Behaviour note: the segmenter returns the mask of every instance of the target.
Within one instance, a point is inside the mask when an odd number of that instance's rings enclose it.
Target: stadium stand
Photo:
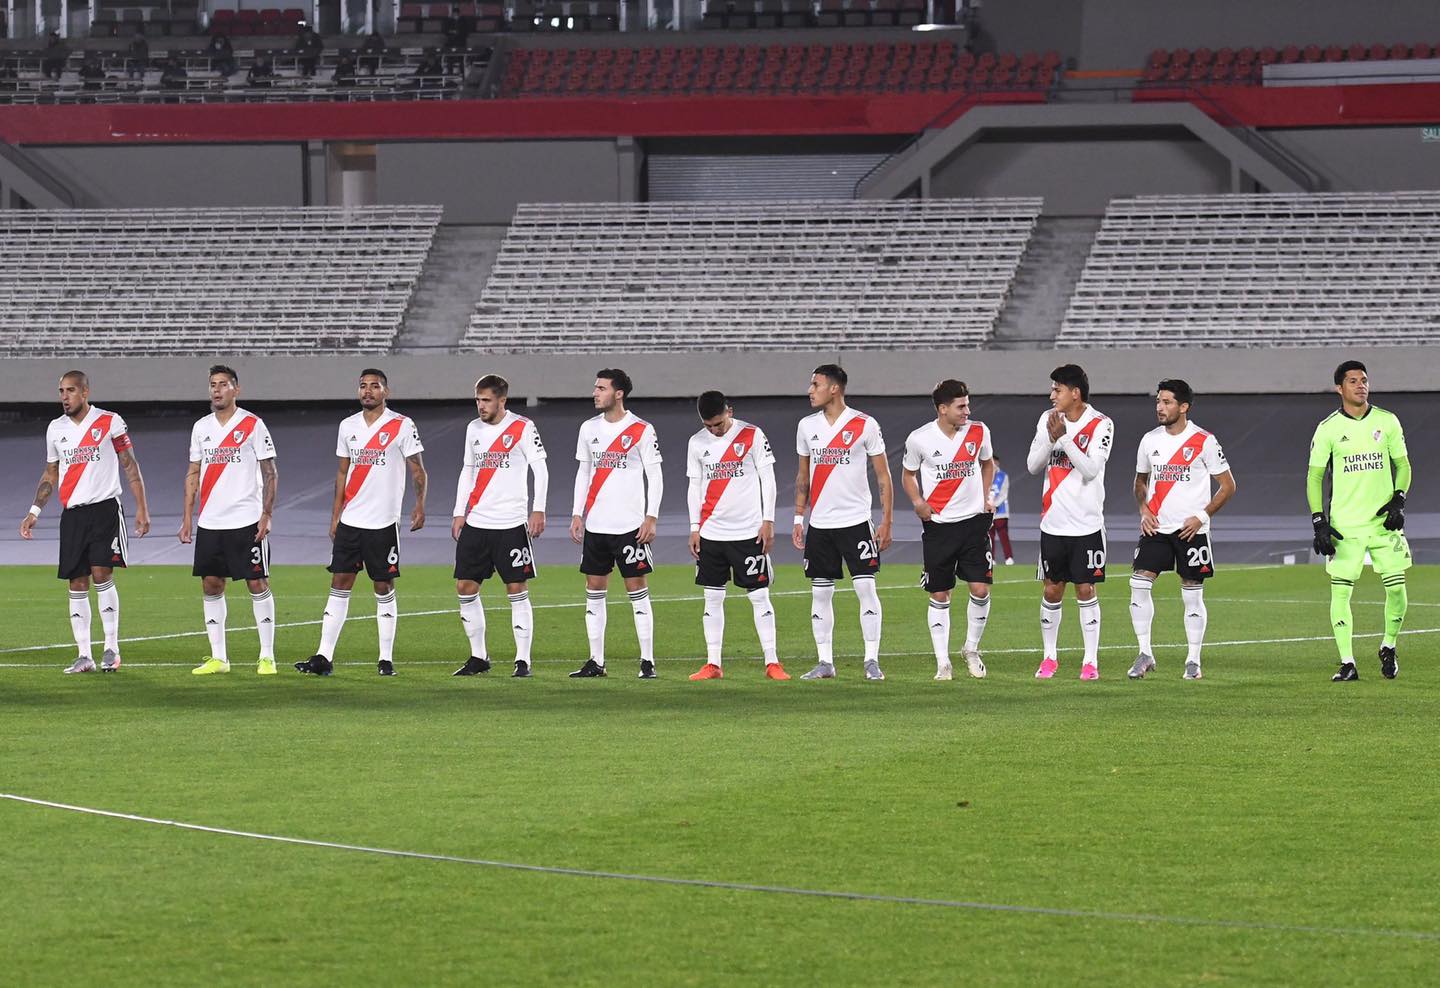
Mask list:
[[[1432,344],[1440,340],[1440,192],[1287,195],[1149,196],[1114,200],[1109,206],[1057,338],[1056,346],[1298,346]]]
[[[648,352],[763,348],[812,350],[979,347],[989,337],[1041,208],[1040,198],[875,201],[794,201],[640,204],[520,205],[460,346],[463,351],[519,352],[621,349]]]
[[[234,353],[363,352],[390,348],[439,223],[439,206],[388,206],[357,208],[266,208],[130,210],[0,211],[0,251],[7,261],[0,269],[0,354],[15,356],[185,354],[200,349]]]
[[[1198,48],[1157,49],[1151,52],[1142,73],[1142,83],[1154,86],[1186,83],[1195,84],[1247,85],[1261,83],[1266,66],[1275,64],[1354,63],[1433,58],[1436,47],[1426,41],[1410,44],[1352,44],[1348,46],[1288,45],[1280,47]]]

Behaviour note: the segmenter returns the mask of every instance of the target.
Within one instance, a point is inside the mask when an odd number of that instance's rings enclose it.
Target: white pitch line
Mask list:
[[[740,892],[901,905],[1140,924],[1144,923],[1323,936],[1369,937],[1427,942],[1440,941],[1440,932],[1361,927],[1329,927],[1159,914],[1131,913],[895,895],[629,873],[512,862],[359,845],[222,828],[49,801],[1,792],[0,799],[27,805],[208,834],[396,858],[465,865],[538,874]]]

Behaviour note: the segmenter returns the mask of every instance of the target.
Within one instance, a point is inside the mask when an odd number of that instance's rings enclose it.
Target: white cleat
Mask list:
[[[118,671],[121,665],[121,659],[118,652],[106,648],[102,655],[101,670],[104,672],[113,672]]]
[[[885,676],[879,665],[877,660],[869,660],[864,663],[864,676],[866,680],[875,681],[883,681]]]
[[[1198,680],[1202,678],[1202,671],[1200,663],[1187,661],[1184,668],[1183,677],[1184,680]]]
[[[89,656],[79,656],[71,665],[64,670],[64,674],[70,674],[89,673],[96,670],[96,665],[93,659]]]
[[[833,664],[824,662],[820,662],[811,670],[800,677],[803,680],[811,680],[830,679],[837,678]]]
[[[969,674],[973,678],[982,679],[986,677],[987,670],[982,660],[978,650],[966,650],[963,654],[966,661]]]
[[[953,678],[953,667],[948,661],[945,664],[938,666],[937,671],[934,677],[935,681],[951,681]]]
[[[1131,679],[1142,679],[1149,672],[1156,668],[1155,660],[1151,655],[1142,652],[1138,654],[1136,659],[1127,673],[1127,677]]]

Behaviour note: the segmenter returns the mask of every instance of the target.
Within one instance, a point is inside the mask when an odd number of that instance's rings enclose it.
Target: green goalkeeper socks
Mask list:
[[[1408,602],[1406,579],[1403,573],[1381,577],[1385,590],[1385,605],[1384,609],[1385,627],[1383,646],[1394,648],[1403,624]]]
[[[1353,663],[1354,659],[1352,642],[1353,628],[1353,619],[1351,607],[1351,598],[1353,591],[1353,582],[1331,578],[1331,604],[1330,613],[1333,631],[1341,663]],[[1387,618],[1389,612],[1387,603]]]

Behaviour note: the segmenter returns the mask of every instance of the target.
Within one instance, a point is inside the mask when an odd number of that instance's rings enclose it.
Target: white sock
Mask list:
[[[275,604],[272,593],[268,588],[258,594],[251,593],[252,610],[256,624],[260,644],[259,659],[274,658],[275,618]]]
[[[653,615],[648,586],[629,593],[640,652],[641,661],[654,661],[653,633]]]
[[[747,595],[752,607],[754,623],[766,664],[777,663],[776,630],[774,611],[770,600],[768,588],[759,588],[749,592]]]
[[[718,666],[722,665],[722,652],[725,621],[724,607],[726,592],[724,588],[705,587],[703,591],[704,601],[702,623],[707,652],[707,663]]]
[[[1140,653],[1153,656],[1151,634],[1154,612],[1152,592],[1154,580],[1135,573],[1130,578],[1131,595],[1130,614]]]
[[[1051,603],[1042,598],[1040,617],[1043,653],[1043,658],[1058,660],[1058,637],[1063,614],[1061,602]]]
[[[218,595],[205,595],[203,599],[203,610],[205,622],[205,630],[210,644],[210,657],[223,662],[228,662],[226,647],[226,630],[227,608],[226,598],[223,593]]]
[[[827,580],[813,580],[812,585],[812,631],[816,645],[819,663],[833,665],[833,642],[834,614],[833,610],[834,582]]]
[[[462,628],[469,642],[470,655],[479,658],[488,658],[486,647],[486,621],[483,606],[478,593],[472,595],[458,594],[460,616],[462,621]]]
[[[534,623],[532,606],[527,589],[509,596],[511,610],[513,635],[516,647],[516,659],[530,665]]]
[[[1203,586],[1182,586],[1182,600],[1184,607],[1184,625],[1188,646],[1187,662],[1199,663],[1208,616],[1203,597]]]
[[[1101,623],[1101,612],[1098,596],[1087,601],[1079,601],[1079,612],[1084,652],[1083,663],[1087,665],[1098,665],[1098,652]]]
[[[351,591],[332,588],[329,593],[323,614],[321,636],[317,653],[329,660],[333,661],[337,642],[347,617]]]
[[[69,590],[69,617],[73,634],[77,647],[77,655],[83,657],[91,657],[92,650],[91,635],[91,604],[88,590],[83,591]]]
[[[376,594],[378,643],[379,647],[378,659],[393,661],[393,649],[398,623],[398,606],[396,592],[393,588],[386,594]]]
[[[927,614],[928,628],[937,665],[937,671],[950,664],[949,647],[951,625],[949,601],[940,601],[933,598],[929,599]]]
[[[967,608],[967,633],[964,649],[968,651],[978,651],[987,624],[990,607],[990,594],[979,598],[972,593],[969,597]]]
[[[120,614],[120,604],[118,592],[112,580],[95,584],[96,595],[104,637],[104,648],[118,653],[119,649],[118,639]]]
[[[853,587],[859,601],[860,611],[860,623],[864,645],[864,658],[865,662],[878,661],[882,627],[882,608],[873,577],[852,578]]]
[[[591,657],[602,668],[605,664],[605,643],[607,616],[607,594],[605,590],[586,590],[585,622]]]

